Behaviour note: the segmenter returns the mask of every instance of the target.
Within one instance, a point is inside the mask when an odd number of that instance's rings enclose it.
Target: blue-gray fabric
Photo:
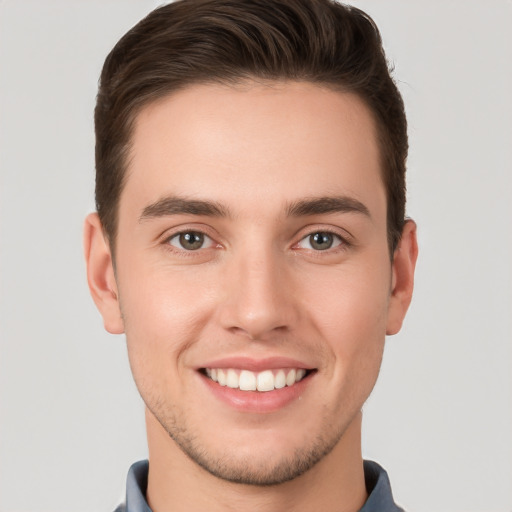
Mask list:
[[[366,487],[369,496],[365,504],[358,512],[404,512],[404,510],[395,504],[392,493],[388,476],[385,470],[378,464],[372,461],[364,461],[364,467]],[[148,471],[149,465],[147,460],[136,462],[132,465],[129,471],[127,479],[126,501],[117,507],[115,512],[152,512],[147,503],[145,496],[147,485]]]

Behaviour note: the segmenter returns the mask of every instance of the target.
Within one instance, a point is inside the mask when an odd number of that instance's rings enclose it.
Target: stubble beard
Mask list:
[[[146,404],[153,415],[171,438],[189,459],[212,475],[225,481],[239,484],[264,487],[278,485],[292,480],[307,472],[332,451],[340,440],[350,421],[343,427],[336,429],[329,429],[330,422],[326,422],[327,427],[324,435],[318,435],[314,438],[308,439],[309,443],[296,448],[292,455],[277,454],[270,460],[256,463],[252,457],[236,457],[227,450],[221,456],[208,451],[200,439],[193,435],[192,430],[185,425],[178,422],[177,418],[184,417],[179,414],[161,411],[159,407],[151,408]]]

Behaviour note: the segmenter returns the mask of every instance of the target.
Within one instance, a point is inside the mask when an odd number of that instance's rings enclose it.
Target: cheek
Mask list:
[[[308,286],[312,291],[305,307],[310,311],[312,323],[322,339],[326,340],[334,362],[332,371],[338,379],[347,379],[352,374],[368,375],[369,380],[375,380],[381,361],[385,337],[389,300],[390,272],[378,270],[384,267],[370,265],[359,268],[347,266],[323,278],[317,274],[314,286]]]
[[[308,298],[304,306],[314,313],[318,320],[318,325],[332,332],[344,332],[348,329],[353,331],[353,334],[375,331],[384,332],[390,294],[391,271],[389,266],[368,265],[362,266],[348,264],[333,271],[327,272],[319,272],[306,274],[307,280],[302,282],[304,291],[301,295]]]
[[[198,339],[207,322],[212,305],[212,296],[204,289],[200,288],[200,279],[191,277],[190,272],[186,276],[181,272],[152,269],[145,273],[128,272],[119,276],[119,294],[125,329],[129,358],[134,376],[140,387],[151,381],[163,387],[169,386],[171,378],[178,376],[182,368],[181,362],[183,353]]]
[[[162,335],[169,339],[182,339],[187,332],[197,327],[206,309],[210,306],[212,294],[208,292],[203,274],[195,269],[190,269],[186,267],[171,267],[161,263],[143,262],[128,260],[125,266],[125,270],[119,272],[119,290],[121,301],[121,308],[127,329],[140,334],[156,334],[158,338]]]

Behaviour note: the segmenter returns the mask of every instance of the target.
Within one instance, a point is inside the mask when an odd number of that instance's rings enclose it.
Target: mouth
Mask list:
[[[228,388],[251,392],[268,392],[294,386],[305,379],[315,371],[313,370],[297,368],[268,369],[256,372],[245,369],[229,368],[201,368],[200,372],[212,381]]]

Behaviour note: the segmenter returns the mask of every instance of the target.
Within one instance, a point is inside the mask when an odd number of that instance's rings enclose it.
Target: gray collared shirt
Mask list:
[[[379,465],[372,461],[364,461],[365,482],[368,494],[368,498],[366,502],[359,512],[404,512],[403,509],[396,505],[393,499],[392,493],[388,476],[385,470]],[[117,507],[115,512],[152,512],[147,503],[145,496],[147,486],[148,470],[148,460],[143,460],[132,465],[129,471],[127,479],[126,501]]]

